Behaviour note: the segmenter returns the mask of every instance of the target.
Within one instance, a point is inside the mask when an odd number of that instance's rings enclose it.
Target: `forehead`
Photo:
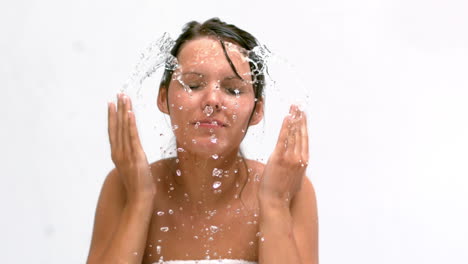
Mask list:
[[[221,74],[232,75],[234,73],[223,50],[221,42],[217,39],[208,37],[201,37],[184,43],[177,57],[182,72],[195,71],[205,74]],[[223,41],[228,55],[234,66],[239,74],[244,77],[250,75],[250,68],[247,57],[243,49],[237,45],[227,41]]]

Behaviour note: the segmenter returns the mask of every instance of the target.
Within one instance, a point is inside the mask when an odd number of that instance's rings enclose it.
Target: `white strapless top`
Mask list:
[[[227,264],[257,264],[257,262],[255,262],[239,259],[216,259],[212,260],[170,260],[164,261],[161,263],[168,264],[220,264],[218,263]],[[158,264],[161,262],[155,262],[152,264]]]

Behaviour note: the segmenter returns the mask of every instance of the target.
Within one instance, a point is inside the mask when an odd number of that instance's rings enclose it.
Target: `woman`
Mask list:
[[[249,51],[258,45],[256,39],[245,31],[216,19],[211,19],[202,24],[191,22],[187,24],[171,52],[177,58],[178,68],[166,71],[161,82],[157,103],[159,109],[171,118],[177,145],[177,156],[149,164],[140,142],[130,99],[119,93],[117,106],[109,102],[109,136],[113,161],[116,166],[109,174],[104,182],[97,207],[88,263],[180,263],[193,263],[197,260],[232,263],[318,263],[318,227],[316,201],[313,187],[305,174],[308,158],[308,139],[305,113],[292,104],[289,114],[284,119],[276,146],[266,165],[255,161],[244,159],[240,153],[240,146],[249,126],[259,123],[263,117],[264,102],[262,95],[264,77],[261,72],[261,59]]]

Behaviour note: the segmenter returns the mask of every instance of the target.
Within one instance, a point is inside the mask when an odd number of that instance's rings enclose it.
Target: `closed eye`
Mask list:
[[[242,93],[239,89],[233,88],[226,88],[226,89],[230,94],[235,95],[240,95]]]

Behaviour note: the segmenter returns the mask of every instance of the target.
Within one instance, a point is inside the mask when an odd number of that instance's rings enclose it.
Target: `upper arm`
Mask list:
[[[314,188],[310,180],[305,176],[301,188],[292,201],[291,207],[291,211],[293,222],[293,230],[297,245],[303,264],[318,264],[318,221],[316,197]]]
[[[120,216],[123,210],[125,203],[125,190],[118,173],[116,169],[113,169],[107,176],[102,187],[97,206],[95,214],[94,225],[90,249],[88,257],[88,263],[96,263],[92,260],[97,260],[107,247],[111,241],[114,231],[116,230],[119,223]]]

